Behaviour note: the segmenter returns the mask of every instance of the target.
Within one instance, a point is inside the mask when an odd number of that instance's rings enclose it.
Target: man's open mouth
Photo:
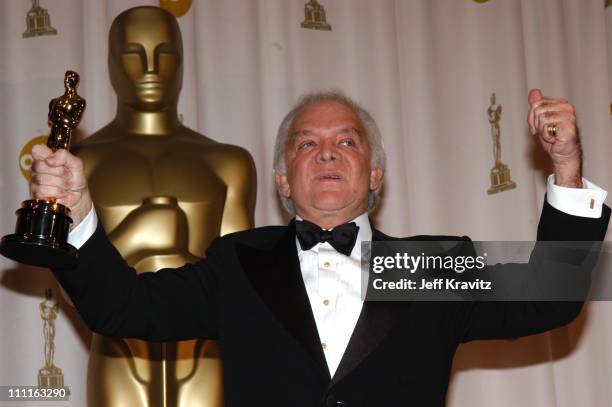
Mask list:
[[[317,176],[317,179],[321,181],[337,181],[342,179],[342,177],[338,174],[321,174]]]

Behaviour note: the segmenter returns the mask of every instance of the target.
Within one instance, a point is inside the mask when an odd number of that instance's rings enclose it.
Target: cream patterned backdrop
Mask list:
[[[271,169],[273,139],[281,119],[300,93],[314,89],[340,88],[367,107],[380,124],[389,158],[383,204],[376,217],[378,227],[389,234],[466,234],[475,239],[533,240],[543,196],[546,165],[528,135],[525,122],[527,89],[540,86],[546,95],[563,95],[576,104],[585,153],[584,175],[612,192],[612,112],[612,8],[603,0],[322,0],[331,30],[303,29],[305,0],[162,0],[178,17],[184,40],[185,72],[179,110],[186,125],[217,140],[243,146],[251,152],[258,170],[256,225],[277,224],[285,221],[275,197]],[[70,68],[82,74],[80,92],[89,104],[78,134],[85,138],[114,117],[115,99],[107,74],[107,32],[114,17],[132,5],[160,5],[158,1],[114,0],[2,0],[0,8],[0,233],[12,233],[15,209],[27,195],[28,152],[32,140],[48,132],[46,117],[49,99],[60,94],[64,70]],[[449,406],[612,406],[612,306],[603,302],[590,304],[574,324],[551,333],[513,341],[477,342],[459,348],[449,395]],[[0,385],[36,385],[38,370],[44,365],[42,323],[38,310],[48,286],[59,300],[59,289],[48,271],[23,267],[0,258]],[[61,301],[57,324],[55,360],[72,392],[71,402],[53,405],[85,406],[85,376],[90,335],[68,305]],[[488,109],[492,92],[503,109],[500,121],[502,158],[518,187],[488,196],[493,155]],[[48,11],[50,29],[27,37],[26,15],[35,3]]]

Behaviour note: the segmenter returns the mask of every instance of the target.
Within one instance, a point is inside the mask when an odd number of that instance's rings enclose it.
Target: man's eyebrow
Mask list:
[[[361,133],[357,128],[353,127],[347,127],[339,130],[338,130],[336,134],[342,135],[349,134],[354,134],[360,137],[361,137]],[[314,131],[305,129],[306,130],[298,130],[291,133],[290,134],[290,138],[293,138],[299,136],[310,136],[316,134]]]
[[[309,136],[314,134],[316,133],[310,130],[298,130],[291,133],[290,134],[290,138],[293,138],[299,136]]]
[[[344,128],[340,130],[339,130],[337,134],[348,134],[350,133],[355,134],[360,137],[361,137],[361,133],[357,128],[353,127],[347,127],[349,128]]]

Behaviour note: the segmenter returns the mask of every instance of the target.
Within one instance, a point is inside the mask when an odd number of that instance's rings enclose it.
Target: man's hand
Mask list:
[[[551,156],[555,178],[555,184],[563,187],[582,188],[582,152],[577,131],[575,109],[567,100],[560,98],[544,98],[539,89],[533,89],[529,92],[528,99],[530,107],[527,119],[531,135],[538,136],[544,150]],[[556,127],[556,136],[551,136],[546,128],[553,123]]]
[[[58,203],[65,205],[71,210],[70,216],[74,222],[73,227],[77,225],[86,217],[93,205],[87,184],[82,161],[64,149],[60,149],[54,152],[45,145],[39,144],[32,147],[33,165],[29,184],[31,196],[35,199],[46,199],[54,197]]]

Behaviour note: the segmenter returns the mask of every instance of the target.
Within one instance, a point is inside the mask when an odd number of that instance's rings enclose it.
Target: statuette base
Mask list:
[[[486,191],[489,195],[508,190],[516,188],[516,183],[511,180],[510,171],[509,167],[507,165],[500,163],[491,169],[490,178],[491,176],[491,187]]]
[[[20,263],[41,267],[62,268],[74,268],[77,263],[77,250],[71,245],[67,243],[67,237],[72,220],[69,216],[69,209],[63,205],[53,201],[41,200],[27,200],[22,203],[22,207],[16,211],[17,217],[16,229],[14,234],[4,236],[0,242],[0,254]]]

